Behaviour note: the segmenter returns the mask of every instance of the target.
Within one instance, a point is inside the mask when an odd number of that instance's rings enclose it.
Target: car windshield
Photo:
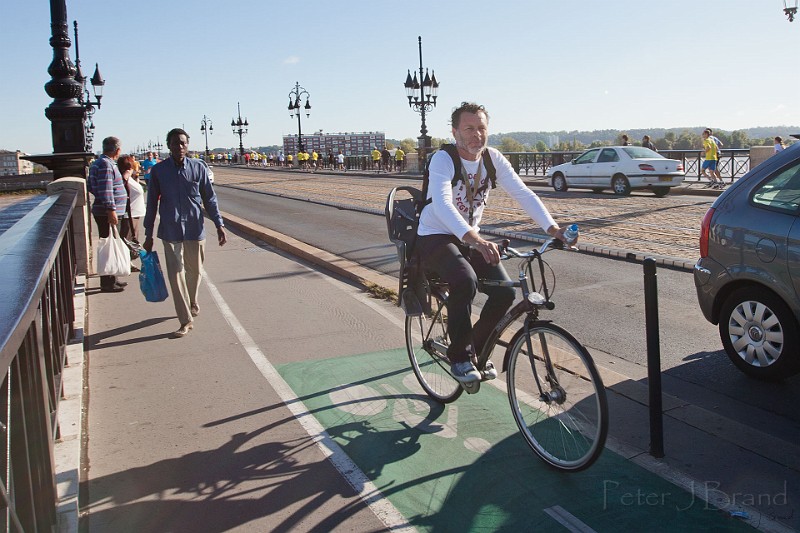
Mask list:
[[[588,151],[581,155],[575,160],[575,164],[589,163],[593,161],[600,149],[594,149]]]
[[[627,146],[622,149],[633,159],[644,159],[661,158],[665,157],[647,148],[634,146]]]

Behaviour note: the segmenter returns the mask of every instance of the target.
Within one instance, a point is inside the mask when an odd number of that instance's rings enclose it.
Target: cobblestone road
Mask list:
[[[643,192],[626,197],[577,191],[564,193],[544,190],[538,191],[558,223],[577,222],[581,228],[581,244],[676,259],[676,263],[693,264],[699,255],[698,246],[700,221],[715,198],[687,195],[671,195],[664,198],[655,198],[651,193]],[[386,196],[391,187],[400,184],[419,185],[418,181],[383,175],[312,174],[295,171],[281,171],[215,167],[215,184],[248,188],[272,194],[376,212],[383,212]],[[514,201],[499,188],[492,192],[482,223],[482,229],[501,232],[542,234],[540,229],[519,209]]]

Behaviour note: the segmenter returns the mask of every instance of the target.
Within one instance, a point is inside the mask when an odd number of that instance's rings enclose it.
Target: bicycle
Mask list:
[[[544,253],[560,245],[561,241],[549,239],[538,249],[523,253],[509,247],[506,240],[501,247],[501,259],[520,258],[519,281],[478,280],[481,286],[511,286],[521,289],[522,301],[512,307],[493,330],[477,359],[476,367],[486,381],[489,360],[503,333],[521,317],[523,324],[507,345],[503,365],[506,375],[506,388],[513,415],[519,430],[532,450],[549,465],[561,471],[574,472],[586,469],[595,462],[603,450],[608,430],[608,409],[605,389],[588,350],[568,332],[550,321],[539,319],[539,310],[554,308],[545,273]],[[407,305],[409,301],[418,300],[419,292],[407,287],[401,296],[406,312],[405,328],[406,346],[414,374],[422,387],[431,398],[442,403],[454,402],[464,391],[473,394],[479,391],[481,382],[461,383],[451,375],[447,349],[447,285],[433,276],[423,275],[425,301]],[[538,266],[540,282],[536,291],[533,264]]]

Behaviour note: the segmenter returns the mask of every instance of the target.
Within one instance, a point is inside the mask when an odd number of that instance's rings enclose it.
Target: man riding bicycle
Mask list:
[[[460,163],[460,178],[456,175],[455,156],[442,149],[433,155],[429,164],[428,204],[421,212],[416,247],[424,269],[436,273],[449,287],[447,328],[450,344],[447,352],[453,376],[462,383],[478,382],[482,377],[471,361],[473,356],[479,353],[492,330],[513,303],[516,292],[513,287],[485,287],[480,290],[489,296],[478,321],[471,325],[471,305],[478,289],[478,279],[511,280],[502,265],[497,245],[480,237],[480,223],[490,186],[494,186],[493,171],[497,182],[511,197],[516,199],[525,212],[551,236],[564,241],[564,229],[559,227],[537,195],[528,189],[505,157],[497,150],[487,146],[489,115],[482,105],[465,102],[451,114],[452,130]],[[498,374],[492,367],[484,370],[485,379],[493,379]],[[489,165],[495,167],[487,172],[487,157]]]

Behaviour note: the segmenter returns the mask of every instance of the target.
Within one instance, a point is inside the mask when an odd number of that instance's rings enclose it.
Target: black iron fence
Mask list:
[[[550,167],[571,161],[575,157],[579,155],[584,151],[566,151],[562,152],[512,152],[504,154],[518,173],[523,176],[545,176],[546,172]],[[750,168],[750,149],[722,149],[718,168],[723,178],[729,178],[731,181],[744,175]],[[700,179],[702,160],[699,150],[670,150],[660,152],[664,157],[682,161],[686,172],[687,179],[693,178]]]
[[[73,336],[75,279],[76,275],[75,240],[71,220],[76,204],[76,191],[66,191],[48,197],[0,237],[0,364],[5,373],[0,390],[0,505],[5,507],[0,514],[0,531],[53,531],[56,526],[56,508],[57,498],[55,477],[54,440],[59,437],[58,413],[67,343]]]

